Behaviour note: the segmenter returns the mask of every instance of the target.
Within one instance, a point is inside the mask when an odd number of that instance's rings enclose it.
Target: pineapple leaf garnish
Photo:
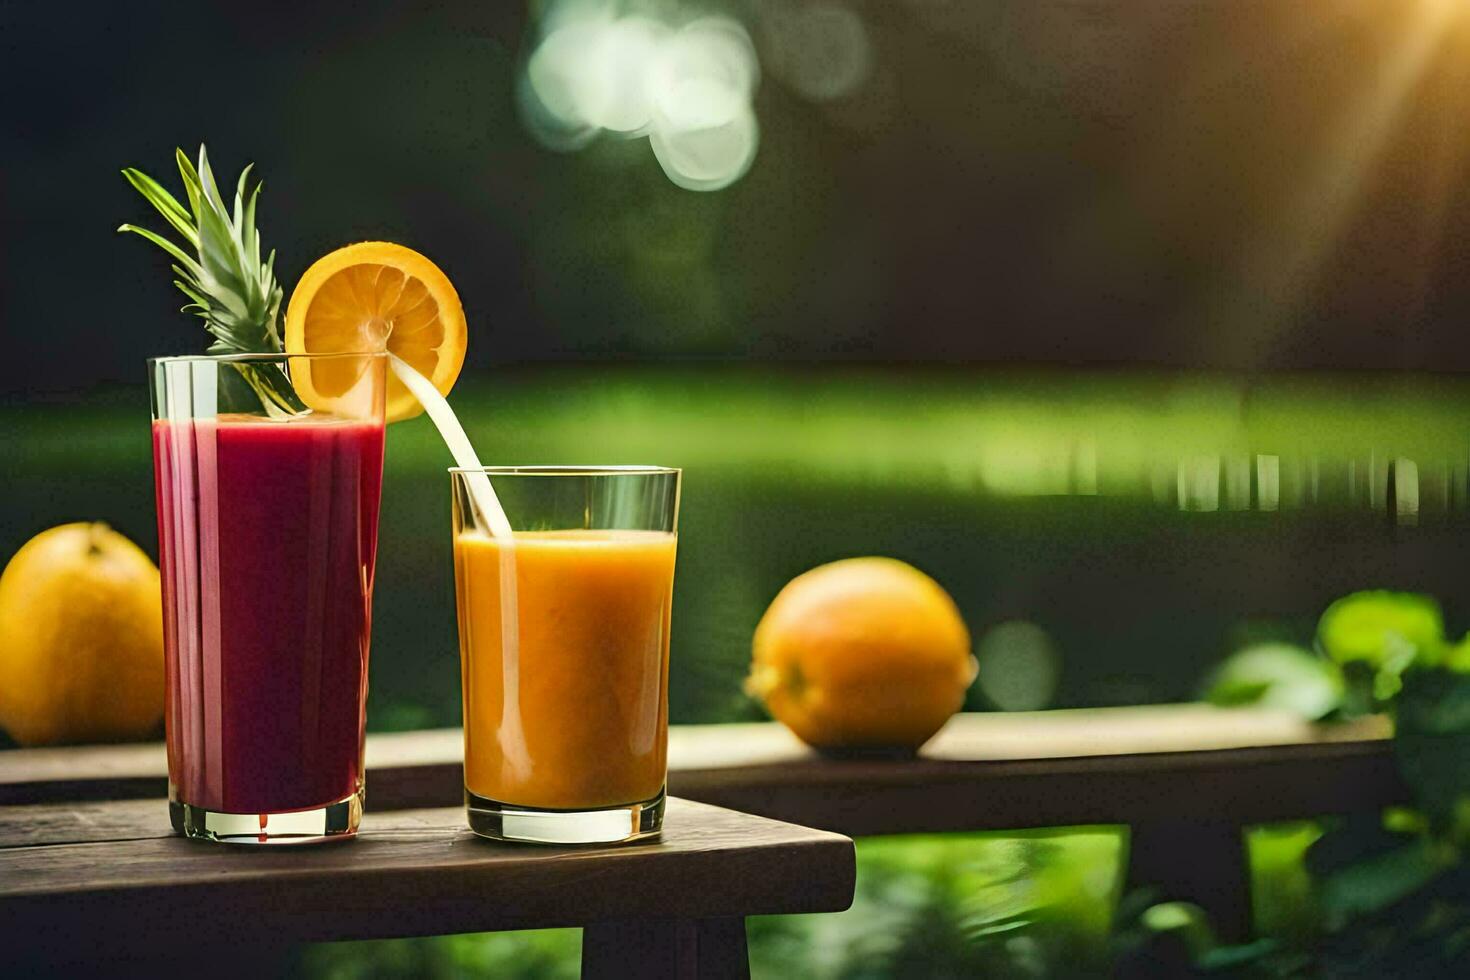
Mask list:
[[[282,349],[279,321],[283,291],[274,274],[274,251],[261,262],[261,245],[254,217],[262,182],[250,186],[251,164],[238,175],[232,209],[226,206],[208,160],[204,145],[200,146],[197,168],[180,149],[174,154],[188,200],[187,208],[157,181],[133,167],[122,170],[123,176],[148,201],[183,240],[181,245],[149,229],[125,223],[117,230],[138,234],[167,252],[173,260],[174,284],[189,300],[182,311],[199,316],[214,339],[208,348],[210,354],[279,353]],[[241,365],[241,372],[271,414],[295,413],[304,410],[288,380],[278,368]]]
[[[124,169],[123,175],[183,239],[194,255],[155,232],[126,223],[118,231],[137,233],[165,250],[175,260],[176,286],[190,299],[184,310],[199,316],[216,339],[209,349],[210,353],[279,352],[282,347],[278,323],[283,292],[273,273],[274,252],[261,263],[259,235],[253,220],[261,183],[249,187],[250,165],[240,173],[232,212],[221,197],[205,148],[201,145],[197,169],[182,150],[176,150],[176,160],[189,202],[188,210],[160,184],[135,168]]]

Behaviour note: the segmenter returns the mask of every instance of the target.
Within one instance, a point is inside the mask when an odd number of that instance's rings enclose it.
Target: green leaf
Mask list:
[[[1341,704],[1344,680],[1336,666],[1302,648],[1287,643],[1263,643],[1242,650],[1227,658],[1212,674],[1205,691],[1206,700],[1219,705],[1257,704],[1286,710],[1308,720],[1316,720],[1330,713]]]
[[[1443,666],[1448,670],[1460,673],[1470,673],[1470,632],[1468,632],[1463,639],[1457,644],[1445,650],[1443,662]]]
[[[236,220],[243,236],[243,250],[253,265],[260,265],[260,246],[258,234],[255,224],[255,213],[257,200],[262,186],[261,182],[257,182],[254,188],[249,193],[245,193],[246,179],[254,164],[251,164],[242,171],[237,191]]]
[[[223,200],[204,145],[200,145],[197,166],[178,148],[175,157],[189,209],[155,181],[131,167],[124,176],[193,248],[193,255],[156,233],[127,224],[119,230],[137,233],[164,249],[174,260],[175,285],[189,300],[182,312],[199,316],[214,339],[208,346],[209,353],[278,352],[282,347],[278,323],[283,292],[273,272],[274,252],[263,265],[260,261],[261,243],[254,223],[261,182],[251,185],[252,166],[245,166],[236,182],[232,212]],[[279,368],[246,364],[237,371],[242,385],[254,392],[269,415],[285,415],[306,410]]]
[[[1449,734],[1470,735],[1470,676],[1442,669],[1417,672],[1406,679],[1404,691],[1398,705],[1397,722],[1399,734],[1418,732],[1441,735]]]
[[[1373,678],[1372,692],[1375,700],[1381,703],[1390,701],[1403,687],[1403,674],[1418,660],[1418,650],[1395,634],[1389,634],[1386,645],[1388,651]]]
[[[195,215],[199,215],[202,209],[202,193],[198,174],[188,157],[183,153],[182,149],[176,148],[175,160],[181,175],[189,202],[190,211]]]
[[[1385,809],[1382,820],[1383,829],[1390,834],[1407,835],[1421,835],[1430,831],[1430,827],[1423,813],[1412,808],[1401,806],[1393,806]]]
[[[233,222],[237,228],[243,226],[244,199],[249,175],[254,163],[245,165],[237,179],[235,198],[234,197]]]
[[[176,275],[185,280],[195,289],[200,289],[197,279],[192,272],[176,264],[171,266],[171,269]]]
[[[206,149],[201,143],[197,171],[203,195],[207,204],[212,211],[223,219],[226,215],[227,211],[208,160]]]
[[[1430,597],[1418,594],[1383,591],[1363,591],[1338,599],[1324,613],[1318,625],[1318,641],[1323,651],[1337,663],[1364,661],[1377,668],[1389,660],[1407,655],[1418,664],[1429,665],[1438,660],[1443,644],[1443,619],[1438,604]]]
[[[161,185],[138,169],[129,167],[121,171],[123,175],[145,198],[162,212],[169,213],[185,221],[190,220],[190,213]]]
[[[1319,883],[1343,871],[1403,847],[1406,842],[1405,836],[1390,831],[1378,813],[1360,812],[1329,819],[1326,823],[1327,831],[1308,847],[1304,856],[1304,867]]]
[[[1272,687],[1272,683],[1268,681],[1247,681],[1232,679],[1223,679],[1215,677],[1205,693],[1204,699],[1219,706],[1237,706],[1254,704],[1261,701]]]
[[[1208,916],[1200,907],[1191,903],[1177,901],[1158,904],[1146,909],[1140,917],[1141,924],[1150,932],[1171,934],[1181,938],[1193,959],[1197,959],[1217,946],[1217,941]]]
[[[1378,854],[1343,869],[1328,877],[1322,884],[1321,901],[1329,929],[1340,929],[1356,918],[1373,914],[1401,901],[1431,882],[1445,867],[1429,845],[1421,840]]]
[[[208,300],[199,290],[197,286],[179,279],[174,281],[174,285],[192,300],[191,306],[207,312],[208,308]]]
[[[297,414],[306,410],[288,379],[277,364],[242,364],[237,366],[242,374],[261,399],[263,406],[271,417],[282,417]]]
[[[126,168],[121,172],[125,178],[191,245],[197,248],[198,240],[197,230],[190,215],[169,192],[151,178],[134,168]]]
[[[1453,827],[1458,821],[1457,811],[1470,796],[1470,675],[1442,669],[1414,671],[1405,676],[1403,689],[1397,700],[1394,751],[1400,772],[1413,790],[1417,800],[1439,827]]]
[[[163,249],[176,259],[178,263],[196,277],[199,272],[199,264],[176,245],[151,230],[129,224],[122,224],[117,230],[121,233],[129,232],[140,235]]]
[[[1201,971],[1208,972],[1233,970],[1259,963],[1281,950],[1281,942],[1274,938],[1263,938],[1248,944],[1218,947],[1207,952],[1198,959],[1197,964]]]

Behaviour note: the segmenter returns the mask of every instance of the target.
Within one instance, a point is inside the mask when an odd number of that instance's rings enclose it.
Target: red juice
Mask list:
[[[153,434],[166,645],[168,761],[174,800],[225,813],[271,813],[318,808],[345,799],[360,788],[371,609],[385,430],[381,423],[313,418],[280,422],[224,414],[216,419],[154,421]]]

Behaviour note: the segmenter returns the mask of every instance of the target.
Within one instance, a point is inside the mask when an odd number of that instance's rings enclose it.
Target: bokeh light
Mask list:
[[[988,630],[978,641],[975,652],[978,663],[977,683],[984,696],[997,708],[1008,711],[1035,710],[1047,707],[1053,701],[1060,675],[1061,661],[1051,637],[1044,629],[1032,622],[1017,620],[1000,623]]]
[[[537,139],[550,149],[561,151],[573,150],[584,146],[598,134],[599,128],[588,119],[583,108],[586,97],[587,80],[581,69],[584,52],[598,41],[599,27],[594,21],[570,23],[547,34],[532,54],[518,83],[518,103],[528,128]]]
[[[645,130],[652,116],[652,88],[647,84],[646,68],[656,58],[669,32],[666,26],[647,18],[630,17],[613,21],[597,29],[579,77],[584,79],[585,90],[582,94],[582,111],[589,123],[611,132],[632,134]]]
[[[655,155],[670,180],[678,186],[691,190],[716,190],[730,185],[743,176],[753,162],[759,142],[759,131],[754,113],[747,105],[726,123],[718,126],[685,129],[673,128],[655,128],[650,135],[650,142]]]
[[[873,48],[866,25],[860,15],[846,5],[826,0],[795,6],[781,0],[768,5],[764,14],[762,36],[772,74],[806,99],[816,102],[830,102],[854,95],[872,75],[874,61]]]
[[[626,137],[648,135],[656,158],[671,182],[686,189],[707,191],[726,187],[748,172],[758,149],[759,131],[752,102],[759,78],[759,60],[745,27],[730,17],[706,16],[683,22],[641,14],[614,15],[603,5],[584,2],[553,4],[543,19],[541,36],[528,58],[520,86],[521,109],[529,130],[544,145],[559,152],[580,149],[602,132]]]

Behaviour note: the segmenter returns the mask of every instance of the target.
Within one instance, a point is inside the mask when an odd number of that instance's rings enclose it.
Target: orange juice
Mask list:
[[[667,735],[667,667],[676,534],[660,531],[622,530],[565,530],[516,533],[508,555],[500,540],[474,531],[459,533],[454,544],[463,680],[466,788],[475,795],[512,806],[562,810],[584,810],[643,802],[658,796],[665,782]],[[513,574],[515,622],[503,622],[502,577]]]

